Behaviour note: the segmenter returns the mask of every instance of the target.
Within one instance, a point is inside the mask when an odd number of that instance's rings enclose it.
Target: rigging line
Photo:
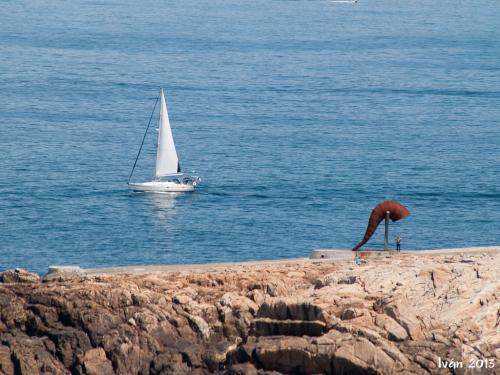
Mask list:
[[[128,183],[129,184],[133,174],[135,168],[139,157],[143,146],[145,141],[146,136],[151,123],[152,118],[154,114],[159,98],[159,96],[158,96],[155,102],[154,107],[149,120],[148,125],[144,134],[141,145],[136,157],[132,170],[129,176],[127,184]]]

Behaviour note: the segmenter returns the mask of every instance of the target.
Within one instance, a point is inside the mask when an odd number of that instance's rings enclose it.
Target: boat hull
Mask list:
[[[150,192],[162,193],[163,192],[189,192],[194,191],[195,187],[192,183],[179,183],[171,181],[149,181],[151,182],[135,183],[128,183],[129,188],[135,191]]]

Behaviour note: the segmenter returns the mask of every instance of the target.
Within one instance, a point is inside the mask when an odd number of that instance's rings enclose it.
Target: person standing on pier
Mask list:
[[[397,252],[400,252],[401,248],[401,238],[398,233],[396,236],[396,242]]]

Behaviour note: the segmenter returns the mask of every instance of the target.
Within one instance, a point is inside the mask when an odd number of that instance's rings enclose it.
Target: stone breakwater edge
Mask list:
[[[78,266],[70,265],[55,265],[49,267],[46,277],[52,278],[62,275],[99,275],[134,274],[136,275],[153,272],[199,271],[206,271],[238,266],[251,266],[294,263],[300,264],[303,263],[323,261],[336,261],[353,259],[355,252],[343,249],[317,249],[312,251],[310,257],[294,258],[274,260],[265,260],[234,262],[222,262],[191,264],[140,265],[110,267],[102,268],[91,268],[85,269]],[[482,246],[480,247],[448,248],[424,250],[407,250],[397,253],[392,250],[388,251],[370,250],[359,251],[362,257],[368,259],[374,256],[385,256],[389,255],[400,256],[430,255],[479,252],[500,252],[500,246]]]

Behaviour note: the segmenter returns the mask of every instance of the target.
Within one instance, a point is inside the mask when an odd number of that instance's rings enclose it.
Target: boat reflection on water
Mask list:
[[[182,193],[172,192],[167,192],[165,193],[151,193],[145,194],[152,202],[154,206],[154,219],[159,222],[164,223],[175,216],[176,212],[176,198]]]

